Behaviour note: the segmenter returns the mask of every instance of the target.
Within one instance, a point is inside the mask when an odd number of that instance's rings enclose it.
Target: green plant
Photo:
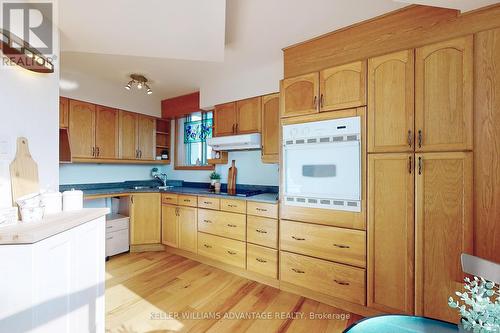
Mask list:
[[[458,310],[462,318],[461,321],[464,329],[477,333],[492,333],[490,332],[500,333],[500,286],[495,284],[482,278],[474,277],[474,279],[465,278],[464,292],[456,292],[456,294],[461,299],[456,301],[450,296],[448,306]]]
[[[211,180],[220,180],[221,178],[220,174],[219,174],[214,171],[214,172],[211,173],[209,177],[210,177]]]

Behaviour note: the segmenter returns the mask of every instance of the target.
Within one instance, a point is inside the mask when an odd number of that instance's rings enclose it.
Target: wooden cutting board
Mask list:
[[[235,165],[235,160],[232,160],[232,163],[230,169],[229,167],[228,176],[228,193],[230,194],[234,194],[236,191],[236,183],[237,169]]]
[[[29,151],[28,140],[24,137],[19,137],[17,140],[17,150],[15,158],[10,165],[10,171],[12,190],[12,196],[14,205],[18,198],[31,193],[38,192],[40,191],[39,185],[38,168],[37,163],[33,160]]]

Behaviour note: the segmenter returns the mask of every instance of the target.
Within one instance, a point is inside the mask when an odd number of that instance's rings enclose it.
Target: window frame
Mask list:
[[[193,166],[181,165],[178,164],[179,159],[178,156],[180,150],[179,149],[179,145],[180,143],[184,144],[184,142],[179,142],[179,132],[180,130],[178,125],[178,121],[176,121],[180,118],[175,118],[174,124],[175,128],[175,147],[174,166],[174,170],[207,170],[211,171],[215,170],[215,165],[211,164],[198,166],[194,165]],[[202,114],[202,119],[204,114],[214,111],[209,111],[199,110]],[[184,129],[181,130],[184,131]],[[187,116],[182,116],[185,117]]]

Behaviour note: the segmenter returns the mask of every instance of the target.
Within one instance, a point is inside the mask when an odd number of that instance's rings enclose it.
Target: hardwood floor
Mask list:
[[[176,332],[256,332],[260,333],[277,332],[340,332],[360,317],[318,302],[270,287],[186,258],[164,252],[144,252],[119,255],[108,261],[106,268],[106,330],[113,333]],[[310,315],[331,317],[328,319],[310,318]]]

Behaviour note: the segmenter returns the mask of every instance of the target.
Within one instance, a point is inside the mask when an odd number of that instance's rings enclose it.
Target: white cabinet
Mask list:
[[[112,256],[118,254],[129,251],[129,222],[130,218],[122,215],[116,214],[108,215],[106,223],[106,257]]]
[[[104,303],[105,259],[105,220],[104,216],[32,244],[0,245],[0,259],[2,263],[2,272],[0,276],[0,332],[72,333],[87,332],[104,332],[105,316]]]

